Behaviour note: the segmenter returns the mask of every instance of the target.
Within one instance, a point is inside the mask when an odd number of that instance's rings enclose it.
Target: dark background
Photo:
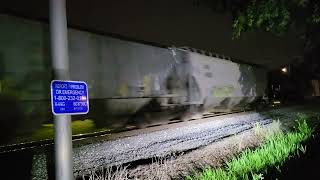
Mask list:
[[[127,1],[123,0],[111,1],[95,1],[67,0],[67,16],[69,26],[75,28],[103,34],[119,35],[125,37],[136,40],[166,45],[187,46],[207,50],[252,63],[261,64],[271,68],[278,68],[288,63],[293,60],[302,59],[303,50],[302,45],[295,30],[291,30],[283,36],[277,36],[273,34],[264,32],[253,32],[243,33],[241,37],[236,40],[232,40],[232,18],[231,13],[225,12],[223,13],[214,11],[208,6],[195,4],[194,0],[143,0]],[[44,21],[48,21],[49,10],[48,5],[48,0],[30,0],[26,1],[14,0],[5,0],[0,7],[0,13],[12,14],[17,16]]]

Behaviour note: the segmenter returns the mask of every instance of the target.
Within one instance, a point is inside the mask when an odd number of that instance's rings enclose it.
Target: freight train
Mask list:
[[[176,118],[182,119],[199,118],[205,112],[219,112],[245,108],[249,105],[259,102],[265,92],[267,82],[266,71],[263,67],[237,62],[230,58],[218,55],[205,51],[184,47],[163,47],[129,41],[69,28],[68,33],[70,71],[71,80],[79,80],[87,82],[89,87],[90,109],[88,115],[73,116],[73,119],[93,119],[98,126],[122,127],[128,124],[142,124]],[[0,15],[0,83],[2,96],[6,95],[16,98],[17,106],[16,113],[22,113],[23,121],[19,122],[20,132],[32,131],[44,122],[52,122],[52,116],[50,102],[50,83],[54,76],[51,65],[49,41],[50,37],[48,24],[41,22],[5,15]],[[2,102],[1,106],[6,107]]]

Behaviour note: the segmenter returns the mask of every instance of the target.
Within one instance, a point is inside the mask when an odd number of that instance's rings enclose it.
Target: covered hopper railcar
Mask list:
[[[210,53],[202,52],[186,48],[164,48],[128,41],[68,28],[70,70],[71,80],[79,80],[87,82],[89,87],[90,109],[88,115],[73,116],[74,119],[93,119],[98,126],[124,126],[129,123],[146,123],[176,118],[190,118],[195,115],[200,115],[205,112],[223,111],[242,108],[256,101],[263,96],[266,85],[266,71],[262,68],[245,64],[239,64],[225,58],[214,56]],[[53,78],[49,49],[49,33],[47,24],[5,15],[0,15],[0,33],[2,38],[0,42],[1,80],[2,93],[12,95],[17,98],[22,111],[24,118],[29,120],[22,121],[19,126],[25,131],[32,130],[43,122],[52,120],[49,92],[50,82]]]

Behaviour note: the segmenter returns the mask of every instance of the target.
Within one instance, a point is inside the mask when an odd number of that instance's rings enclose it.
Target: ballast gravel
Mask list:
[[[258,113],[244,113],[234,116],[229,116],[213,117],[208,121],[197,124],[192,123],[192,124],[180,127],[162,130],[145,134],[141,134],[111,141],[108,141],[85,145],[74,149],[74,172],[80,172],[97,167],[103,167],[128,163],[143,159],[148,159],[157,156],[163,156],[195,149],[202,147],[226,137],[251,129],[257,123],[264,125],[272,122],[272,119]]]
[[[222,142],[224,138],[238,133],[247,132],[258,122],[262,125],[266,125],[270,123],[274,120],[280,120],[281,124],[281,129],[288,130],[293,126],[298,113],[306,114],[308,117],[319,116],[319,106],[309,105],[296,106],[272,109],[265,112],[256,113],[251,112],[222,116],[208,118],[204,121],[200,120],[188,122],[179,127],[171,127],[167,129],[151,132],[114,140],[106,140],[94,138],[88,142],[82,141],[73,147],[74,170],[74,175],[79,178],[89,172],[93,169],[126,163],[130,164],[140,160],[169,155],[182,153],[191,150],[196,150],[201,149],[207,145],[212,145],[216,142]],[[46,167],[47,162],[45,152],[39,151],[34,157],[32,172],[32,179],[48,179]]]

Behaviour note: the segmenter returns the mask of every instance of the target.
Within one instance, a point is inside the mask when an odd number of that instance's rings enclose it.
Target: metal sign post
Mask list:
[[[58,79],[67,80],[69,79],[68,47],[67,38],[67,31],[66,8],[66,4],[65,0],[50,0],[50,20],[51,42],[51,48],[53,68],[56,76]],[[57,180],[69,180],[73,179],[73,167],[72,144],[71,119],[71,115],[54,115],[55,129],[55,170]]]

